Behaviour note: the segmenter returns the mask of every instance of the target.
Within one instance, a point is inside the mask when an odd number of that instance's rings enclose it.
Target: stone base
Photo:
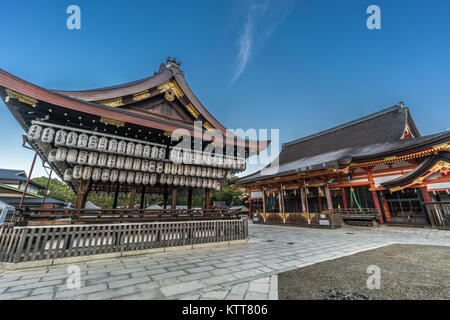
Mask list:
[[[60,258],[54,259],[30,261],[17,263],[0,263],[0,270],[14,270],[35,268],[66,264],[77,263],[116,258],[139,255],[168,252],[197,249],[243,244],[248,243],[248,239],[243,239],[241,240],[237,240],[218,242],[206,243],[190,245],[148,249],[119,252],[84,256]]]

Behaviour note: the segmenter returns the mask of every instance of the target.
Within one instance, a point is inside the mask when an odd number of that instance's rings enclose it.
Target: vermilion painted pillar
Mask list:
[[[328,210],[332,210],[333,209],[333,205],[332,200],[331,193],[328,185],[325,185],[324,190],[325,188],[325,193],[327,201]]]
[[[382,212],[380,204],[378,200],[378,195],[377,197],[376,191],[371,191],[372,196],[373,200],[373,201],[378,212],[380,216],[379,222],[380,224],[384,224],[383,215],[382,217]]]

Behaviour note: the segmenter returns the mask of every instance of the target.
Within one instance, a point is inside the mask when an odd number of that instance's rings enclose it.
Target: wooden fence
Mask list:
[[[321,213],[255,213],[254,215],[253,222],[267,224],[278,224],[295,225],[315,227],[330,228],[336,228],[341,226],[340,215]]]
[[[433,227],[441,229],[450,229],[450,201],[443,201],[441,202],[425,202],[424,204],[427,210],[430,221]]]
[[[82,256],[166,247],[170,247],[197,244],[248,239],[248,221],[244,219],[236,219],[234,220],[223,220],[168,222],[78,225],[44,226],[34,226],[18,227],[6,226],[0,227],[0,262],[14,263],[30,261]]]

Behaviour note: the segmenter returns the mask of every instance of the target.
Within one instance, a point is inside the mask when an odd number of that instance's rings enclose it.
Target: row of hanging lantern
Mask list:
[[[56,148],[68,148],[72,150],[68,151],[61,149],[60,156],[63,156],[63,152],[71,153],[70,160],[78,149],[82,149],[77,156],[86,157],[87,151],[96,152],[104,152],[110,154],[117,154],[120,156],[127,156],[147,159],[162,160],[166,159],[166,148],[152,145],[145,145],[140,143],[121,141],[113,138],[109,139],[103,136],[89,135],[85,133],[67,132],[61,129],[57,131],[50,127],[44,128],[36,124],[30,126],[28,133],[28,139],[35,141],[40,141],[45,144],[53,144]],[[245,158],[240,158],[224,157],[198,152],[193,152],[188,150],[172,149],[169,154],[169,160],[177,164],[194,165],[200,165],[234,170],[239,171],[245,170]],[[107,155],[102,155],[103,158]]]
[[[131,141],[127,142],[123,140],[119,141],[113,138],[109,139],[103,136],[91,135],[90,136],[85,133],[67,132],[61,129],[57,131],[50,127],[44,128],[38,125],[34,124],[30,126],[27,137],[31,140],[36,141],[40,141],[45,144],[49,144],[54,143],[54,147],[67,147],[101,152],[114,153],[125,155],[150,159],[157,159],[164,160],[166,157],[166,147],[161,147],[150,145],[145,145]]]
[[[231,170],[180,164],[127,157],[113,155],[109,154],[90,152],[83,150],[79,151],[75,149],[69,149],[61,147],[57,149],[51,149],[47,155],[47,159],[50,163],[59,162],[66,162],[70,165],[81,165],[93,167],[98,167],[112,169],[120,169],[139,171],[154,173],[162,173],[166,174],[202,177],[217,179],[231,179]]]
[[[225,157],[199,152],[193,152],[189,150],[174,149],[169,152],[169,160],[175,163],[191,164],[208,166],[222,168],[237,170],[245,170],[245,158],[239,158]]]
[[[66,169],[64,173],[64,181],[85,180],[92,180],[95,182],[101,182],[106,183],[110,182],[114,183],[118,182],[121,183],[150,185],[154,185],[158,182],[161,184],[213,189],[220,190],[220,182],[214,179],[167,174],[160,174],[159,176],[155,173],[152,174],[139,172],[113,169],[76,165],[73,169],[71,168]]]

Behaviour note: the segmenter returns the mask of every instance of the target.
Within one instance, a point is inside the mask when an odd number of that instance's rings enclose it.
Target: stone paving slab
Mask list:
[[[0,271],[0,300],[15,299],[217,299],[237,300],[252,299],[278,299],[278,289],[277,274],[316,263],[395,243],[439,245],[450,246],[450,231],[395,227],[383,227],[375,229],[362,227],[344,227],[336,230],[302,228],[285,226],[267,226],[249,224],[249,243],[234,246],[203,248],[154,253],[145,255],[121,257],[78,263],[81,287],[77,289],[68,289],[67,284],[69,275],[67,265],[62,265],[24,270]]]

